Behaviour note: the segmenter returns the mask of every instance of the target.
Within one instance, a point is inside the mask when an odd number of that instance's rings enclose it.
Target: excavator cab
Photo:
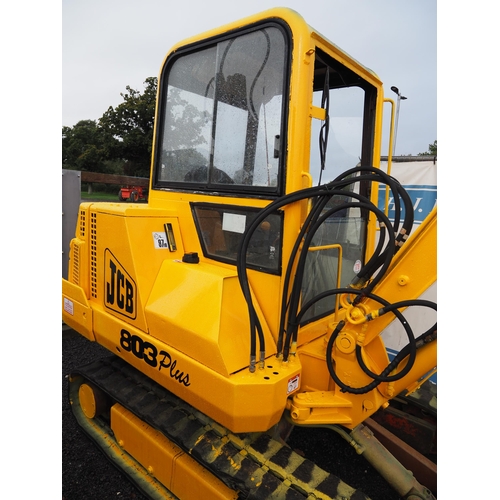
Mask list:
[[[260,209],[270,201],[301,188],[324,184],[358,164],[373,165],[377,154],[375,148],[380,139],[376,132],[376,109],[382,98],[381,84],[375,75],[351,60],[317,34],[309,30],[293,12],[286,12],[286,21],[278,11],[238,29],[234,29],[176,48],[167,59],[161,72],[158,99],[158,114],[153,165],[151,206],[161,205],[170,193],[187,193],[192,199],[190,206],[202,256],[212,261],[235,265],[241,237]],[[309,259],[304,298],[310,297],[337,284],[347,285],[364,262],[366,242],[375,235],[373,230],[367,239],[368,213],[356,208],[345,208],[331,216],[316,237],[317,245],[341,245],[341,249],[318,252]],[[288,216],[286,224],[283,210],[270,214],[253,235],[248,250],[247,267],[280,277],[293,238],[304,220],[307,208],[300,213]],[[323,301],[307,314],[310,319],[328,309]],[[366,183],[357,187],[364,196],[370,196],[371,187]],[[295,45],[304,35],[300,30],[307,30],[307,47]],[[348,198],[335,195],[329,204],[338,205]],[[343,276],[336,276],[340,252],[343,263]],[[324,261],[320,269],[317,261]]]
[[[149,387],[163,405],[168,394],[208,425],[234,435],[268,432],[286,417],[297,425],[336,425],[352,430],[407,386],[421,378],[435,366],[435,339],[429,331],[417,338],[407,329],[409,347],[390,364],[380,334],[399,307],[427,304],[411,302],[435,279],[435,217],[420,227],[416,242],[425,241],[425,269],[411,268],[415,252],[403,251],[393,258],[406,241],[411,230],[412,204],[396,181],[379,170],[384,98],[382,84],[378,77],[306,24],[297,13],[280,7],[186,40],[172,48],[162,65],[159,80],[148,204],[82,203],[75,236],[71,243],[68,280],[63,280],[63,320],[81,334],[109,349],[117,361],[75,373],[72,396],[84,410],[83,423],[96,416],[97,400],[109,401],[101,413],[111,413],[110,429],[127,437],[136,432],[135,417],[153,426],[179,445],[184,439],[170,434],[170,421],[149,416],[133,396],[134,387]],[[404,221],[397,217],[394,226],[376,204],[379,183],[387,184],[405,215]],[[232,479],[225,485],[246,490]],[[416,356],[419,339],[425,354]],[[228,476],[211,467],[218,478]]]

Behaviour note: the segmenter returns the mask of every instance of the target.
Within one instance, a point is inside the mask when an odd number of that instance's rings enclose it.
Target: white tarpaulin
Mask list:
[[[409,194],[413,202],[414,212],[414,228],[419,225],[435,206],[437,202],[437,161],[432,156],[430,160],[425,157],[400,157],[395,160],[393,159],[390,174],[397,179]],[[384,186],[379,191],[379,208],[383,211],[386,194]],[[394,204],[393,199],[389,196],[389,217],[392,222],[394,219]],[[387,172],[387,160],[382,160],[380,166],[381,170]]]
[[[437,203],[437,160],[433,157],[398,157],[392,161],[391,175],[397,179],[409,194],[412,200],[414,209],[414,222],[413,231],[420,224],[431,211]],[[410,307],[402,313],[408,321],[416,337],[433,325],[436,319],[435,312],[429,308],[415,307]],[[398,320],[391,323],[382,334],[382,338],[385,342],[390,360],[407,344],[407,335]],[[437,302],[437,281],[418,298]],[[379,191],[379,209],[384,210],[386,195],[384,186]],[[390,221],[394,220],[394,200],[389,196],[389,209],[388,214]],[[381,169],[387,172],[387,159],[382,158]],[[431,380],[436,381],[435,375]]]

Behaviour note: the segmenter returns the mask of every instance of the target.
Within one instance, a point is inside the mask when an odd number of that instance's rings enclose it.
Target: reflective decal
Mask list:
[[[65,312],[71,315],[74,315],[74,305],[72,301],[66,298],[64,298],[64,306],[63,304],[64,310]]]

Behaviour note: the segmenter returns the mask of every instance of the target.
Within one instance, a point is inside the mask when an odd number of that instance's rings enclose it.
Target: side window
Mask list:
[[[240,243],[244,232],[258,214],[258,209],[246,207],[200,203],[192,205],[193,215],[205,256],[224,262],[235,264]],[[281,273],[281,239],[283,219],[282,213],[276,213],[268,216],[254,232],[247,250],[247,266],[251,268],[276,274]]]

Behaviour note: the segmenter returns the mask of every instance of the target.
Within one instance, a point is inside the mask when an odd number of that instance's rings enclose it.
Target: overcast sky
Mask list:
[[[84,119],[98,120],[109,106],[115,106],[123,102],[120,93],[125,91],[127,85],[142,92],[145,78],[158,75],[162,61],[169,50],[175,43],[196,34],[276,6],[290,7],[302,15],[306,22],[356,59],[377,73],[384,83],[386,96],[397,99],[390,87],[396,85],[407,99],[401,102],[397,135],[396,154],[415,154],[426,151],[430,143],[437,139],[437,25],[436,0],[281,0],[254,0],[250,2],[219,0],[191,0],[183,2],[168,0],[62,0],[62,125],[71,126]]]

